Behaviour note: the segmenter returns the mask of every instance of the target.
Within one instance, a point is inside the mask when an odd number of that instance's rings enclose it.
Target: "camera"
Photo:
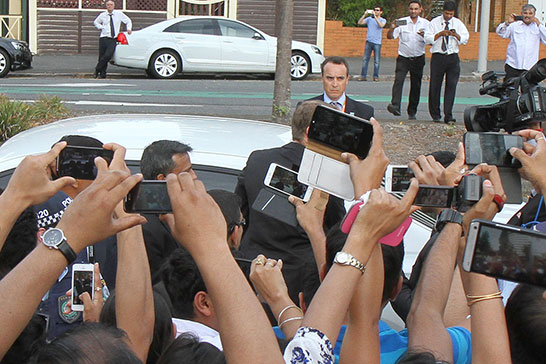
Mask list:
[[[486,72],[482,76],[482,84],[479,91],[480,95],[487,95],[499,98],[498,102],[489,105],[477,106],[472,106],[465,109],[464,114],[465,127],[469,131],[483,132],[490,131],[499,131],[503,129],[509,133],[526,128],[531,124],[546,120],[546,89],[537,84],[546,78],[546,58],[542,58],[528,71],[524,72],[521,76],[508,79],[502,82],[498,79],[505,74],[493,71]]]
[[[413,204],[417,206],[441,208],[454,208],[460,212],[466,212],[481,198],[483,191],[482,186],[484,179],[478,175],[472,174],[468,174],[463,177],[458,186],[453,187],[441,186],[434,186],[420,185],[419,190]]]
[[[459,184],[456,188],[455,193],[455,209],[460,212],[465,212],[469,210],[474,204],[478,202],[482,195],[483,191],[483,177],[473,174],[469,174],[464,176]]]

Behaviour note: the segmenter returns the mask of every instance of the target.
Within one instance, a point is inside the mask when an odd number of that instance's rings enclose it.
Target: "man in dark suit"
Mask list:
[[[300,226],[294,227],[277,220],[251,208],[259,193],[264,186],[264,178],[271,163],[275,163],[295,171],[299,170],[299,167],[307,140],[306,130],[309,126],[315,107],[323,102],[317,101],[307,101],[297,108],[292,119],[292,133],[293,141],[281,147],[255,151],[249,156],[246,167],[241,173],[235,192],[242,198],[242,213],[248,224],[240,246],[240,252],[249,259],[254,259],[258,254],[263,254],[268,258],[283,259],[283,273],[292,299],[297,302],[299,292],[303,292],[304,276],[309,268],[316,271],[314,276],[318,279],[312,248],[309,240],[305,232]],[[343,200],[331,197],[327,206],[324,219],[324,226],[327,230],[333,225],[341,220],[345,212]]]
[[[367,120],[374,116],[374,110],[372,106],[359,102],[348,97],[345,93],[349,78],[349,70],[347,62],[343,57],[326,57],[321,66],[321,70],[324,93],[309,100],[320,100],[332,105],[338,109],[350,114],[360,117]]]

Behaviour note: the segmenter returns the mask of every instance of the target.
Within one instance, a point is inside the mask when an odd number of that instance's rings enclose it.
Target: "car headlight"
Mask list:
[[[312,49],[316,54],[321,55],[322,55],[322,52],[320,48],[315,46],[311,46]]]
[[[13,47],[18,50],[22,50],[26,47],[23,46],[25,45],[21,43],[16,41],[11,41],[13,42],[10,42]]]

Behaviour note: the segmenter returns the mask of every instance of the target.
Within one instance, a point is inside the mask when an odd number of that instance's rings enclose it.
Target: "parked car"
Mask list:
[[[120,66],[146,70],[149,76],[157,78],[172,78],[181,72],[236,73],[274,73],[276,68],[276,53],[277,39],[249,25],[239,21],[221,17],[191,16],[184,16],[164,21],[131,33],[120,33],[117,46],[112,60],[113,64]],[[310,73],[320,73],[320,65],[324,59],[321,49],[314,45],[297,41],[292,41],[291,73],[292,78],[297,80],[304,79]]]
[[[18,69],[29,68],[31,67],[32,58],[32,54],[26,42],[14,39],[0,37],[0,77],[5,77],[10,71]]]

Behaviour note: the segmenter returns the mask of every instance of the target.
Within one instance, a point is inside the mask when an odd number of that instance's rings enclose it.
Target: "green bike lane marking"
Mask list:
[[[122,96],[126,95],[129,97],[137,95],[142,96],[175,97],[219,98],[244,99],[273,99],[273,94],[268,92],[232,92],[210,91],[190,91],[168,90],[141,90],[133,89],[129,90],[119,89],[110,89],[106,92],[104,89],[90,88],[50,87],[14,87],[4,86],[0,88],[0,93],[9,94],[42,94],[62,96],[63,95],[81,95],[88,96],[92,95],[111,96]],[[455,104],[474,105],[483,105],[495,103],[497,99],[489,97],[456,97]],[[374,102],[390,102],[391,95],[374,95],[350,94],[351,98],[361,101]],[[316,96],[316,93],[292,93],[291,100],[304,100]],[[428,97],[421,97],[420,102],[424,103],[428,102]],[[402,102],[408,102],[408,97],[403,97]]]

